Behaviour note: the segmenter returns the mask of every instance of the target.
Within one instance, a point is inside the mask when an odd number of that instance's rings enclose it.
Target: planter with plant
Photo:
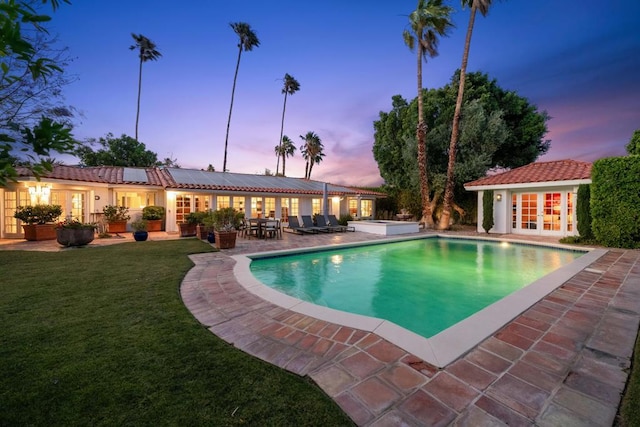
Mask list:
[[[132,222],[131,226],[133,230],[133,236],[136,241],[146,241],[148,238],[148,221],[144,219],[140,218]]]
[[[107,223],[109,233],[119,233],[126,232],[127,221],[130,219],[130,215],[128,214],[129,208],[122,206],[111,205],[107,205],[103,207],[104,218]]]
[[[163,227],[163,222],[165,215],[165,208],[161,206],[145,206],[142,211],[142,219],[147,221],[147,231],[149,232],[162,231]]]
[[[89,223],[83,223],[77,220],[71,219],[66,219],[62,222],[59,222],[56,226],[56,239],[59,244],[66,247],[77,246],[83,246],[89,244],[94,240],[96,225]]]
[[[21,221],[24,232],[25,239],[30,241],[47,240],[52,240],[56,239],[55,222],[62,214],[62,207],[59,205],[49,205],[42,204],[31,206],[18,206],[13,217]]]
[[[196,236],[197,232],[197,227],[202,221],[201,219],[204,213],[202,212],[191,212],[185,216],[184,222],[179,223],[180,233],[180,237],[189,237]]]
[[[218,249],[231,249],[235,247],[237,234],[237,229],[241,226],[244,215],[242,212],[237,211],[231,207],[218,209],[212,212],[210,221],[214,229],[215,244]]]

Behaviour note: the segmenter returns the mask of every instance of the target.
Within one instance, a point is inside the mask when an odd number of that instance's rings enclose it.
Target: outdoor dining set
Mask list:
[[[286,225],[278,218],[249,218],[244,221],[240,230],[240,236],[249,238],[253,237],[260,238],[282,238],[283,231],[301,235],[338,232],[355,231],[354,226],[340,225],[335,215],[328,215],[326,218],[322,215],[316,215],[315,220],[309,215],[301,215],[302,225],[297,216],[288,216]]]

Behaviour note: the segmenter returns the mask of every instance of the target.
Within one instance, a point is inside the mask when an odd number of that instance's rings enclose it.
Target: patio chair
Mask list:
[[[285,232],[287,229],[291,230],[297,234],[317,234],[317,230],[310,229],[303,227],[299,224],[298,217],[296,216],[288,216],[288,225],[285,229]]]
[[[327,233],[333,231],[326,227],[314,226],[313,221],[310,215],[302,215],[301,218],[303,222],[303,227],[307,229],[313,229],[319,232],[323,232]]]
[[[264,237],[269,237],[280,238],[282,237],[281,232],[280,221],[276,219],[272,220],[269,220],[264,223],[263,227],[263,231]]]
[[[329,231],[334,232],[342,232],[346,231],[346,227],[340,225],[336,226],[331,226],[333,225],[328,224],[324,216],[319,214],[316,218],[316,220],[318,227],[323,227],[328,229]]]
[[[338,220],[335,215],[328,215],[328,219],[330,227],[331,226],[339,226],[344,227],[345,231],[348,231],[355,232],[355,227],[351,226],[341,226],[338,221]]]

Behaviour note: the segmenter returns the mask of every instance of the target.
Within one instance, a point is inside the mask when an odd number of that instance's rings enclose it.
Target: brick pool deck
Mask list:
[[[213,333],[245,352],[297,374],[309,376],[360,426],[480,426],[525,425],[552,426],[613,425],[627,378],[640,321],[640,251],[613,249],[454,362],[440,370],[372,333],[323,321],[279,307],[248,292],[235,278],[231,255],[384,239],[380,236],[358,232],[300,236],[285,233],[282,240],[239,239],[235,249],[191,256],[195,265],[184,278],[181,288],[182,300],[196,318]],[[55,242],[2,242],[0,249],[62,250]],[[97,239],[95,245],[132,241],[127,239]],[[152,233],[151,240],[177,237],[161,233]],[[557,239],[522,239],[557,243]]]

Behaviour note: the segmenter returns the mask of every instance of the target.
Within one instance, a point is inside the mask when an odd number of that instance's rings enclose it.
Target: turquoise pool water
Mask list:
[[[431,238],[400,242],[304,253],[293,255],[253,259],[250,267],[253,274],[262,283],[284,293],[302,300],[348,312],[385,319],[427,338],[436,334],[506,296],[581,256],[584,252],[510,243],[454,239]]]

